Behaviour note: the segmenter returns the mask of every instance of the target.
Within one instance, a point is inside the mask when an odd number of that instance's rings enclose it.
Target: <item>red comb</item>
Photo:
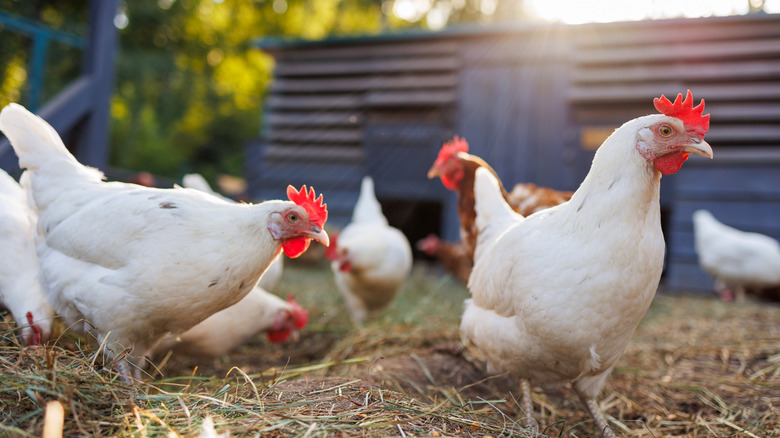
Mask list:
[[[294,298],[292,294],[287,297],[287,301],[290,305],[292,309],[291,313],[292,317],[294,323],[298,329],[303,329],[308,322],[309,317],[309,313],[306,309],[305,311]]]
[[[437,158],[437,162],[445,160],[459,152],[468,152],[469,146],[466,140],[457,136],[455,136],[452,140],[443,144],[440,150]]]
[[[699,105],[693,108],[693,99],[691,91],[689,89],[684,100],[681,93],[678,94],[674,102],[670,102],[663,94],[660,98],[655,98],[653,102],[656,109],[664,115],[677,118],[683,121],[687,131],[692,131],[701,136],[707,133],[709,128],[710,114],[702,115],[704,108],[704,100],[702,99]]]
[[[289,200],[302,207],[306,210],[311,221],[322,228],[328,217],[327,204],[323,203],[323,197],[321,193],[315,200],[315,192],[312,186],[307,193],[307,185],[303,185],[301,189],[297,190],[290,184],[287,189],[287,195]]]

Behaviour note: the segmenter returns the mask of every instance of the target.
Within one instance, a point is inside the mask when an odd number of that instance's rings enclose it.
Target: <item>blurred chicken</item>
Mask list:
[[[538,186],[532,183],[518,183],[513,188],[506,198],[509,205],[519,214],[526,216],[560,204],[569,200],[574,192],[566,191],[558,191],[550,188]]]
[[[469,257],[462,243],[453,243],[441,241],[436,235],[432,234],[417,242],[417,248],[425,253],[425,254],[438,260],[442,267],[459,281],[466,285],[473,265],[472,257]]]
[[[20,329],[19,337],[23,345],[39,345],[48,341],[52,333],[54,311],[39,280],[39,265],[35,247],[34,236],[37,219],[34,211],[29,207],[26,191],[10,176],[0,169],[0,260],[0,301],[11,313]]]
[[[523,406],[530,426],[531,405],[529,380],[542,384],[570,382],[595,421],[596,429],[606,437],[615,437],[595,400],[653,299],[662,271],[665,245],[661,229],[659,200],[661,175],[676,173],[691,152],[712,158],[712,149],[702,138],[709,128],[709,115],[702,117],[703,103],[694,109],[690,91],[684,101],[679,95],[673,104],[663,97],[654,101],[659,114],[645,116],[629,121],[615,131],[598,149],[588,175],[569,201],[525,218],[512,210],[503,197],[498,180],[486,169],[477,169],[475,185],[477,241],[475,264],[468,285],[473,297],[467,301],[460,328],[463,342],[472,347],[486,360],[489,372],[510,372],[522,379]]]
[[[771,290],[780,287],[780,243],[772,237],[757,233],[742,231],[719,222],[708,210],[697,210],[693,215],[695,246],[701,267],[715,278],[721,284],[720,291],[725,300],[735,299],[743,301],[748,290]],[[732,292],[736,297],[729,297]]]
[[[390,304],[410,272],[412,264],[412,255],[409,243],[404,234],[396,228],[390,227],[375,196],[373,182],[370,177],[363,177],[360,194],[353,212],[352,221],[332,241],[330,247],[326,249],[326,256],[332,261],[331,266],[337,286],[344,297],[351,316],[356,325],[362,325],[370,311],[382,309]]]
[[[218,357],[228,353],[260,332],[265,331],[270,342],[275,343],[284,342],[290,338],[297,339],[299,330],[303,329],[308,321],[308,313],[290,296],[286,301],[257,286],[239,302],[214,314],[179,336],[167,335],[154,349],[154,355],[161,354],[171,350],[178,354],[207,358]]]
[[[486,168],[499,182],[499,188],[504,198],[513,210],[525,216],[566,201],[572,196],[572,192],[558,191],[544,187],[540,187],[530,183],[520,183],[515,186],[511,193],[507,193],[496,172],[489,164],[479,157],[468,153],[469,146],[466,140],[456,136],[452,141],[444,143],[434,163],[428,172],[428,178],[439,177],[446,188],[456,192],[458,201],[458,214],[460,221],[460,233],[461,241],[469,257],[473,260],[478,231],[475,225],[474,192],[474,181],[475,171],[479,168]]]
[[[89,323],[110,358],[124,357],[116,363],[123,378],[139,377],[147,355],[166,334],[180,335],[216,312],[236,303],[252,290],[262,274],[282,250],[290,257],[297,257],[307,250],[312,238],[328,245],[328,237],[322,228],[328,216],[321,196],[315,200],[314,191],[287,189],[289,201],[269,201],[259,204],[233,204],[192,189],[159,189],[118,182],[104,182],[101,171],[83,166],[68,152],[55,130],[43,120],[16,104],[9,104],[0,113],[0,128],[9,139],[29,180],[29,189],[38,213],[38,252],[43,283],[47,286],[49,300],[55,310],[70,323],[84,319]],[[137,365],[131,371],[127,364]]]

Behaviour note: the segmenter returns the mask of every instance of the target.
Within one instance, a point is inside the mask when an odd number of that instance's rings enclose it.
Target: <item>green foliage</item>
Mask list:
[[[114,166],[146,171],[174,178],[191,171],[198,171],[211,178],[217,173],[243,174],[243,145],[259,134],[261,115],[260,105],[271,78],[273,59],[250,44],[254,38],[266,35],[320,38],[336,33],[375,32],[379,30],[381,9],[375,4],[352,0],[282,0],[270,1],[240,0],[161,0],[156,2],[125,2],[123,6],[129,25],[120,31],[121,51],[118,58],[117,85],[112,107],[111,162]],[[359,18],[345,18],[340,7]]]
[[[47,29],[64,32],[85,38],[87,31],[88,0],[0,0],[0,10],[28,23],[35,23]],[[12,102],[19,102],[26,105],[30,105],[29,99],[30,95],[29,84],[32,73],[28,71],[32,61],[33,39],[30,35],[16,32],[0,24],[0,100],[0,107]],[[80,50],[61,43],[55,37],[48,40],[41,96],[42,102],[53,97],[80,74],[83,57]]]

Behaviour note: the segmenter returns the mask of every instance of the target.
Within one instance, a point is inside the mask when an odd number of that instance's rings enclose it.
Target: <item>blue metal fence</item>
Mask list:
[[[32,38],[32,49],[29,64],[29,79],[28,83],[29,101],[25,103],[31,111],[37,111],[42,102],[42,93],[45,76],[47,58],[49,46],[52,41],[71,47],[84,50],[86,46],[85,38],[74,34],[58,30],[27,18],[6,12],[0,10],[0,29],[6,29],[11,32]]]

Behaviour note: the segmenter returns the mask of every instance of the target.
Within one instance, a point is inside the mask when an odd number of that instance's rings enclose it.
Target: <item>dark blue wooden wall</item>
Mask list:
[[[596,146],[615,128],[635,117],[655,112],[651,99],[662,94],[672,97],[691,88],[696,99],[705,98],[713,121],[707,138],[715,151],[715,161],[691,159],[678,174],[663,178],[661,203],[667,246],[666,286],[680,290],[711,290],[712,279],[698,268],[692,242],[691,213],[697,208],[707,208],[729,225],[780,237],[780,50],[780,16],[763,14],[747,16],[584,25],[529,25],[506,28],[468,28],[428,34],[387,35],[316,42],[261,43],[277,60],[275,79],[267,106],[267,124],[262,136],[251,146],[247,172],[252,197],[280,197],[287,182],[314,182],[326,192],[336,227],[345,224],[357,196],[358,180],[366,173],[375,177],[382,207],[405,208],[394,201],[431,202],[440,207],[438,231],[449,240],[459,238],[454,194],[424,176],[442,142],[456,134],[468,139],[472,151],[492,164],[507,187],[519,182],[532,182],[558,189],[575,190],[588,171]],[[425,219],[412,208],[406,223],[397,224],[406,232]],[[338,120],[352,120],[350,135],[339,135]],[[297,129],[296,140],[281,134],[291,128]],[[309,125],[312,118],[324,119],[317,128]]]

